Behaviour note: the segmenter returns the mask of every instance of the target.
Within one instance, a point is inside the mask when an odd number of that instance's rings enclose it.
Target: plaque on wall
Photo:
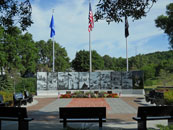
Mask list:
[[[91,72],[90,83],[90,89],[100,89],[101,82],[100,78],[100,74],[102,73],[99,72]]]
[[[111,86],[111,76],[110,72],[101,72],[100,76],[101,84],[101,89],[112,89]]]
[[[37,72],[37,90],[47,90],[47,72]]]
[[[132,89],[133,88],[132,79],[132,72],[122,72],[122,89]]]
[[[68,73],[68,77],[69,81],[68,79],[69,85],[69,89],[73,89],[71,90],[75,89],[79,89],[79,76],[78,72],[70,72]]]
[[[69,89],[68,75],[68,72],[58,72],[58,89],[61,90]]]
[[[112,89],[121,89],[121,83],[122,81],[121,76],[121,72],[117,71],[113,72],[111,72],[111,81]]]
[[[57,72],[49,72],[48,75],[48,79],[47,77],[48,83],[48,90],[57,90],[57,86],[58,74]]]
[[[143,81],[144,77],[144,75],[143,71],[132,71],[132,75],[133,85],[133,89],[143,89],[144,87],[144,81],[143,83],[144,79]]]
[[[79,72],[79,89],[89,89],[89,73],[87,72]]]

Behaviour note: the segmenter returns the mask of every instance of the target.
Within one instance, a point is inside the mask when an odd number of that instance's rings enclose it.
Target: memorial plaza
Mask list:
[[[144,95],[129,95],[125,94],[127,95],[122,95],[118,98],[59,98],[56,96],[34,96],[34,100],[31,104],[27,104],[27,106],[21,106],[23,107],[27,107],[28,115],[30,117],[34,118],[34,120],[29,123],[29,130],[59,130],[63,129],[63,123],[59,123],[59,107],[106,107],[106,122],[103,122],[103,125],[102,130],[136,130],[137,128],[137,122],[132,119],[132,117],[136,116],[138,106],[145,106],[152,105],[145,102],[145,100]],[[76,128],[74,129],[87,130],[96,130],[100,129],[98,123],[67,123],[67,124],[70,128],[71,129]],[[3,121],[2,122],[2,130],[17,130],[17,122]],[[158,124],[167,125],[167,120],[158,120],[154,121],[148,121],[147,124],[147,128],[152,128],[159,129],[155,126]]]

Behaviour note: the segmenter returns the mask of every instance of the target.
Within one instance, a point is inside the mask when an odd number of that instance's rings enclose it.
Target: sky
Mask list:
[[[76,52],[79,52],[81,50],[89,50],[89,40],[88,23],[88,19],[89,9],[88,0],[31,0],[32,8],[32,19],[34,23],[27,29],[33,36],[34,41],[38,41],[42,40],[47,41],[50,37],[50,29],[49,27],[52,15],[52,11],[54,8],[54,14],[53,12],[55,27],[55,33],[54,40],[61,45],[60,46],[65,48],[71,61],[75,58]],[[172,0],[158,0],[158,2],[154,4],[147,16],[139,20],[134,21],[130,18],[128,18],[129,26],[129,35],[127,39],[128,47],[128,57],[134,56],[139,54],[143,54],[152,53],[158,51],[165,51],[169,50],[169,44],[168,37],[161,28],[156,28],[154,20],[160,15],[165,14],[166,9],[166,5],[172,2]],[[91,33],[91,49],[96,51],[102,56],[107,55],[118,58],[121,57],[126,58],[126,40],[124,34],[124,23],[117,23],[113,22],[109,24],[103,20],[94,23],[94,27]],[[98,0],[91,0],[92,12],[95,13]]]

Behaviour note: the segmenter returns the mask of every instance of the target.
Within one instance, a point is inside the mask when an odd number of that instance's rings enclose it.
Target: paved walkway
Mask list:
[[[28,113],[29,117],[33,117],[34,121],[30,122],[30,130],[59,130],[63,129],[62,127],[62,123],[59,123],[59,107],[63,107],[78,106],[82,107],[89,106],[105,106],[107,109],[107,122],[103,124],[103,130],[136,130],[137,126],[137,123],[131,119],[134,116],[136,116],[138,106],[143,105],[151,105],[146,103],[143,97],[124,97],[118,98],[96,99],[59,99],[56,97],[47,98],[39,97],[34,97],[34,102],[30,105],[27,106]],[[69,126],[76,128],[76,127],[81,128],[91,128],[88,130],[98,130],[98,123],[68,123]],[[17,130],[17,123],[15,122],[3,122],[2,125],[2,130]],[[167,125],[167,121],[148,121],[147,126],[149,128],[155,128],[156,124],[162,124]]]

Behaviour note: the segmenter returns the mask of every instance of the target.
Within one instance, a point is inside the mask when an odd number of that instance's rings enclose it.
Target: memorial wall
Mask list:
[[[104,71],[102,72],[91,72],[89,75],[89,72],[37,72],[37,90],[85,90],[104,89],[143,89],[144,85],[144,83],[143,79],[144,75],[142,71],[118,72],[120,71],[108,72]]]

